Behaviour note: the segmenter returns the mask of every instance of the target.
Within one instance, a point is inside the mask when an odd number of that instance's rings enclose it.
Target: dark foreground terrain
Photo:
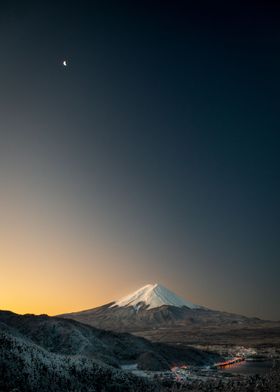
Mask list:
[[[38,391],[43,392],[47,391],[64,392],[141,392],[173,392],[178,391],[185,392],[189,391],[200,392],[280,392],[280,372],[278,367],[274,369],[266,375],[244,378],[240,380],[210,380],[204,381],[198,380],[183,384],[172,382],[160,382],[134,376],[92,359],[80,355],[70,356],[51,353],[36,345],[2,331],[0,335],[0,392],[32,392]]]
[[[194,336],[191,332],[187,334],[182,331],[174,331],[174,339],[184,335],[186,340],[180,345],[153,342],[130,334],[105,331],[74,321],[54,317],[27,315],[21,316],[10,312],[0,311],[0,392],[114,392],[173,392],[177,391],[226,392],[280,392],[280,369],[277,360],[273,369],[263,376],[244,376],[240,377],[217,375],[213,377],[194,377],[180,382],[175,379],[161,378],[160,374],[171,374],[169,370],[172,366],[187,363],[195,368],[211,364],[222,359],[219,355],[208,351],[189,347],[189,343],[205,342],[217,339],[218,343],[227,344],[232,338],[250,341],[252,330],[248,329],[244,337],[240,328],[228,330],[224,334],[216,328],[214,332],[202,331]],[[162,329],[146,332],[149,339],[172,342],[170,328],[167,333]],[[145,371],[144,378],[121,369],[124,364],[134,364]],[[255,341],[260,345],[265,333],[260,329],[254,336]],[[278,344],[278,330],[268,338]],[[157,339],[152,336],[152,332],[156,333]]]
[[[159,385],[150,380],[132,375],[121,370],[121,365],[127,363],[136,363],[140,369],[161,371],[169,369],[172,364],[187,362],[197,365],[207,364],[219,359],[218,355],[191,348],[177,348],[164,344],[152,343],[142,338],[125,333],[114,333],[97,329],[74,321],[45,316],[26,315],[22,316],[10,312],[0,311],[0,391],[11,391],[15,388],[22,392],[35,391],[93,391],[159,391]]]

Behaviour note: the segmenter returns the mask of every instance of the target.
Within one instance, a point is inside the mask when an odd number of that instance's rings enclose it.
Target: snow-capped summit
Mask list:
[[[147,309],[151,309],[160,307],[164,305],[179,307],[183,307],[185,306],[191,309],[197,309],[201,306],[196,305],[181,298],[166,288],[159,284],[149,284],[124,297],[113,303],[110,307],[125,307],[132,306],[137,309],[143,305],[147,306]]]

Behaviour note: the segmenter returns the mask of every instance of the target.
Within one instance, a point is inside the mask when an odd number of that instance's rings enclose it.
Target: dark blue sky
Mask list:
[[[52,194],[57,203],[68,203],[76,211],[90,238],[97,229],[105,244],[108,238],[125,251],[126,247],[143,256],[144,261],[127,257],[120,266],[108,257],[108,269],[116,269],[114,294],[126,276],[127,289],[136,289],[140,284],[158,280],[182,295],[204,305],[246,314],[279,319],[279,256],[280,142],[279,131],[280,47],[279,6],[263,2],[254,5],[242,2],[231,7],[215,3],[185,2],[96,2],[92,1],[14,2],[1,3],[0,30],[1,59],[0,68],[1,174],[5,180],[19,177],[34,197],[44,189],[44,195]],[[40,201],[45,207],[53,203],[45,195]],[[104,274],[101,279],[105,287],[113,279]],[[69,66],[63,69],[62,62],[66,58]],[[98,260],[86,262],[98,267]]]

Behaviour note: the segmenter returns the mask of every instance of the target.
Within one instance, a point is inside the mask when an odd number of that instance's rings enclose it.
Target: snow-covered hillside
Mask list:
[[[187,363],[191,365],[208,365],[219,360],[219,356],[210,354],[197,349],[180,347],[162,344],[154,344],[146,339],[128,334],[114,333],[98,329],[70,320],[42,315],[18,315],[14,313],[0,310],[0,392],[18,391],[23,392],[64,392],[68,391],[87,392],[119,391],[128,392],[159,392],[161,389],[159,385],[146,377],[141,378],[120,370],[120,365],[129,363],[137,366],[142,370],[153,370],[164,371],[177,364]],[[123,310],[127,311],[127,308],[116,308]],[[129,311],[135,311],[130,306]]]
[[[63,355],[53,353],[34,343],[29,339],[19,335],[16,330],[6,331],[0,330],[0,391],[6,391],[39,392],[85,391],[89,392],[122,390],[131,392],[138,391],[157,392],[158,388],[148,380],[136,377],[131,374],[123,372],[94,359],[78,355]]]
[[[181,298],[166,288],[159,284],[149,284],[120,299],[112,304],[111,307],[116,307],[114,306],[123,307],[132,306],[136,309],[144,305],[147,306],[147,309],[151,309],[160,307],[164,305],[170,306],[181,307],[185,306],[191,309],[197,309],[201,306],[196,305]]]

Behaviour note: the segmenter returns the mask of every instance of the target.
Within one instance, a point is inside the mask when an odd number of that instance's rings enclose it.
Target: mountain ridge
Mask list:
[[[76,312],[60,315],[60,317],[69,318],[100,328],[114,331],[136,333],[147,330],[152,330],[160,328],[171,330],[178,327],[188,330],[194,327],[221,327],[225,326],[240,327],[244,327],[254,325],[258,325],[263,321],[256,318],[251,318],[241,315],[209,309],[200,305],[196,305],[184,299],[179,297],[174,293],[159,284],[148,284],[120,299],[98,307]]]

